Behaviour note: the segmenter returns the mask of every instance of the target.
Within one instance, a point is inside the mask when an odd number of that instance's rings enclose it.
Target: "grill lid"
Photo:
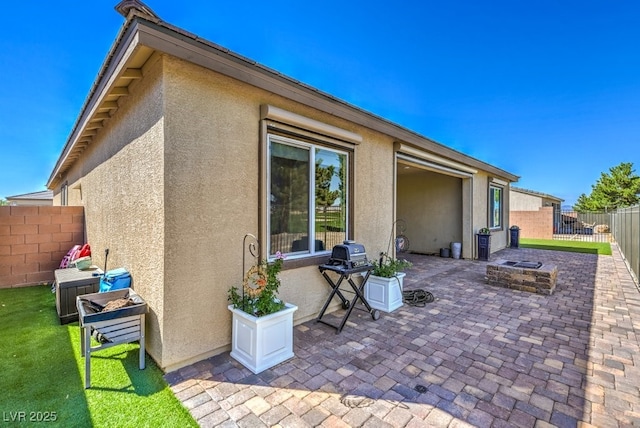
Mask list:
[[[359,244],[352,240],[346,240],[341,244],[335,245],[332,250],[332,254],[330,259],[330,263],[336,265],[341,264],[350,267],[357,267],[369,264],[364,245]]]

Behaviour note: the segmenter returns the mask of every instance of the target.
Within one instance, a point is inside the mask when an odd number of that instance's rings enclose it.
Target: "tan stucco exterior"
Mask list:
[[[88,240],[94,250],[94,263],[104,263],[103,248],[109,248],[108,268],[125,267],[132,272],[133,287],[149,304],[150,312],[147,318],[147,350],[163,369],[169,371],[229,349],[231,334],[231,317],[227,307],[227,289],[243,280],[242,241],[246,232],[260,236],[264,209],[260,202],[263,131],[261,109],[265,104],[361,136],[362,143],[347,142],[353,149],[352,238],[364,244],[371,258],[388,249],[394,221],[402,216],[407,222],[413,248],[430,253],[454,240],[463,242],[463,257],[474,258],[473,234],[487,223],[487,193],[489,178],[498,175],[508,182],[516,177],[490,166],[465,179],[425,170],[413,176],[398,174],[397,141],[406,144],[419,137],[399,128],[396,136],[382,131],[391,125],[334,101],[335,109],[327,111],[320,107],[324,99],[305,101],[286,87],[278,93],[214,68],[182,59],[175,54],[144,48],[144,62],[135,47],[127,48],[140,73],[128,87],[126,95],[85,148],[71,162],[64,154],[73,153],[73,141],[69,142],[49,182],[58,203],[61,186],[69,186],[69,205],[84,205]],[[316,317],[330,290],[314,264],[287,270],[285,262],[280,297],[299,306],[294,318],[297,323]],[[493,250],[506,246],[506,231],[498,231],[492,240]],[[130,31],[148,24],[143,20],[132,23],[121,39],[134,40]],[[100,103],[98,91],[90,97],[86,110]],[[470,159],[475,171],[486,164]],[[83,133],[81,119],[74,135]],[[455,154],[457,163],[468,158]]]
[[[555,206],[559,208],[563,200],[554,196],[519,188],[510,188],[510,211],[536,211],[542,207],[548,207]]]

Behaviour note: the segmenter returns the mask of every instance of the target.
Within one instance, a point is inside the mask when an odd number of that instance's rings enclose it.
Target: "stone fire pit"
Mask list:
[[[487,265],[486,271],[488,284],[524,291],[532,292],[545,295],[550,295],[555,291],[557,276],[557,266],[538,262],[498,260]]]

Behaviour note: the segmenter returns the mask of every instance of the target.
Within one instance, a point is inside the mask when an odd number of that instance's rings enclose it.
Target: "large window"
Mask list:
[[[503,210],[503,188],[495,186],[490,186],[489,191],[489,229],[498,229],[502,228]]]
[[[268,140],[269,159],[268,164],[268,234],[269,257],[279,251],[292,257],[311,255],[329,250],[335,245],[341,243],[347,238],[348,200],[348,152],[334,149],[313,143],[276,135],[269,135]]]

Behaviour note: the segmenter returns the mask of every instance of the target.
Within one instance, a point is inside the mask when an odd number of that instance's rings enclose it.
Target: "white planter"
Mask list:
[[[269,315],[257,317],[251,315],[230,305],[227,307],[233,313],[232,324],[232,349],[230,355],[254,373],[259,373],[284,361],[293,357],[293,314],[298,308],[294,305],[287,303],[285,309]]]
[[[370,275],[365,287],[365,298],[371,307],[388,313],[393,311],[403,305],[403,299],[402,295],[403,287],[403,280],[406,274],[400,271],[395,277],[388,278]]]

